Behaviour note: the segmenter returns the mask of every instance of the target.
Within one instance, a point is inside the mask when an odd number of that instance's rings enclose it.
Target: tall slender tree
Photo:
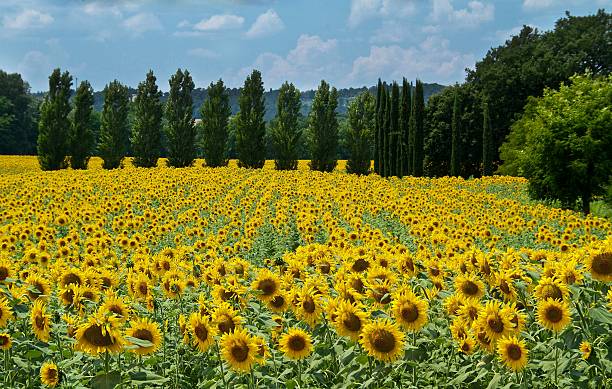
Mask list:
[[[203,151],[205,160],[205,165],[211,167],[227,166],[228,162],[227,154],[228,128],[229,118],[231,114],[231,110],[228,92],[223,82],[220,78],[216,83],[211,83],[208,88],[207,98],[201,108],[202,127],[201,142],[201,147]]]
[[[403,77],[400,106],[400,117],[399,122],[401,137],[401,176],[410,174],[409,151],[409,146],[410,142],[409,137],[410,132],[409,132],[411,104],[411,87],[406,78]]]
[[[413,175],[419,177],[423,175],[424,155],[424,104],[423,83],[418,79],[415,86],[414,102],[414,111],[411,116],[414,116],[414,135],[413,133],[414,140],[413,163]]]
[[[389,131],[389,135],[390,143],[388,149],[390,173],[390,176],[400,176],[399,169],[401,163],[398,163],[398,151],[401,152],[401,142],[399,124],[399,104],[400,96],[398,83],[394,81],[392,85],[391,92],[390,126]]]
[[[104,90],[104,104],[101,119],[101,126],[98,145],[99,154],[103,161],[103,169],[114,169],[122,166],[122,162],[127,153],[129,138],[129,125],[128,121],[129,107],[129,92],[127,87],[122,85],[119,81],[115,80],[107,85]]]
[[[302,131],[299,125],[301,103],[300,96],[300,91],[292,84],[286,82],[280,87],[277,103],[277,112],[276,117],[271,126],[271,134],[272,142],[276,157],[275,162],[276,169],[281,170],[293,170],[297,169],[298,159],[298,148]]]
[[[72,83],[72,78],[68,72],[61,73],[61,69],[57,68],[52,73],[49,78],[49,91],[41,107],[41,115],[39,125],[39,131],[37,144],[38,158],[39,163],[42,170],[58,170],[67,167],[66,159],[69,149],[69,134],[70,122],[68,116],[70,112],[70,90]]]
[[[382,83],[380,77],[378,80],[377,88],[375,118],[375,123],[374,144],[375,142],[374,151],[374,173],[380,174],[380,138],[380,133],[381,127],[379,115],[381,107],[381,103]]]
[[[391,177],[392,165],[390,157],[389,150],[391,147],[391,122],[392,118],[391,116],[392,106],[391,93],[386,93],[386,99],[384,119],[383,125],[384,129],[385,139],[385,166],[384,177]]]
[[[92,126],[92,118],[94,98],[93,97],[93,89],[88,81],[82,81],[77,89],[74,101],[74,115],[71,127],[70,140],[70,161],[72,169],[86,169],[95,146],[95,136]]]
[[[387,163],[386,148],[387,147],[386,140],[386,132],[385,121],[387,109],[387,101],[388,99],[387,94],[386,85],[387,84],[383,83],[380,100],[380,108],[377,116],[379,123],[379,175],[386,178],[386,167]]]
[[[236,141],[236,149],[238,157],[238,163],[240,167],[253,168],[263,168],[265,161],[265,123],[264,118],[265,112],[264,89],[261,74],[258,70],[254,70],[246,79],[239,98],[239,104],[240,110],[237,116]]]
[[[322,80],[315,94],[309,118],[309,140],[311,155],[310,169],[313,170],[329,172],[333,171],[337,163],[338,129],[338,123],[336,115],[336,110],[338,102],[338,93],[335,87],[330,89],[329,84]]]
[[[347,172],[362,175],[368,174],[370,170],[371,160],[371,146],[374,133],[376,118],[375,105],[376,103],[374,98],[367,90],[352,100],[348,108],[348,127],[346,135],[346,146],[350,153],[348,159],[346,168]]]
[[[451,134],[451,150],[450,173],[451,176],[456,176],[460,175],[460,163],[461,149],[460,151],[461,144],[460,131],[461,111],[459,93],[458,94],[458,87],[456,92],[455,92],[452,115]]]
[[[139,83],[137,94],[134,101],[134,119],[131,142],[132,142],[132,150],[134,155],[133,164],[139,167],[156,167],[162,148],[162,129],[163,107],[161,100],[162,93],[158,88],[154,74],[152,70],[147,73],[145,81]]]
[[[178,69],[176,73],[169,79],[170,90],[165,112],[166,126],[165,131],[167,139],[167,148],[168,156],[167,165],[173,167],[187,167],[192,165],[196,156],[196,130],[193,117],[193,104],[192,93],[195,85],[189,72]]]
[[[489,114],[489,107],[488,100],[485,98],[483,102],[483,149],[482,153],[483,163],[483,176],[489,176],[493,174],[493,160],[492,160],[494,153],[494,140],[492,132],[491,122]]]

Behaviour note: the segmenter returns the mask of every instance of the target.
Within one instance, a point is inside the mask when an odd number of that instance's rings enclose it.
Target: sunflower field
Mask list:
[[[612,387],[612,230],[610,221],[528,201],[524,179],[501,177],[465,180],[458,178],[385,178],[300,170],[283,173],[272,169],[206,168],[172,168],[102,170],[39,172],[34,157],[1,157],[0,162],[0,382],[2,388],[153,388],[390,388],[435,387],[487,388]]]

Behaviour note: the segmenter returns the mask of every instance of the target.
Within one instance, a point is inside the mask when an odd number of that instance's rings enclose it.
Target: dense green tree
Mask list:
[[[345,138],[346,147],[350,152],[346,168],[349,173],[364,175],[369,173],[371,164],[372,142],[374,137],[376,125],[376,102],[374,97],[366,90],[352,100],[348,107],[348,127],[346,131]]]
[[[413,110],[411,114],[411,120],[413,124],[412,128],[413,132],[413,151],[412,174],[415,176],[419,177],[423,175],[424,160],[424,106],[423,83],[417,79],[415,87]]]
[[[386,166],[387,160],[386,151],[386,137],[385,120],[387,108],[387,95],[386,84],[383,82],[380,95],[379,109],[377,113],[377,120],[379,124],[378,135],[379,143],[379,151],[378,155],[379,161],[379,170],[378,174],[383,177],[387,176],[386,175]]]
[[[13,155],[26,154],[31,154],[36,152],[37,137],[37,102],[33,99],[29,93],[29,85],[22,78],[20,74],[14,73],[10,74],[0,70],[0,154],[9,154]]]
[[[536,198],[559,200],[565,207],[574,207],[579,199],[582,211],[587,215],[590,211],[590,204],[594,195],[603,195],[612,177],[612,133],[610,125],[612,121],[612,112],[609,105],[612,100],[612,75],[597,77],[588,74],[572,77],[569,85],[562,84],[559,90],[546,89],[542,97],[529,99],[524,115],[513,126],[507,142],[501,147],[501,155],[504,162],[500,169],[501,173],[523,175],[529,179],[530,194]]]
[[[460,140],[461,126],[461,104],[458,91],[456,91],[454,100],[452,117],[451,134],[450,176],[459,176],[461,173],[461,144]]]
[[[144,167],[148,168],[156,166],[162,151],[162,131],[163,105],[161,101],[162,92],[158,88],[154,74],[151,69],[147,74],[145,80],[139,84],[133,106],[134,116],[131,141],[133,156],[134,154],[133,164],[138,167]]]
[[[309,118],[308,136],[311,154],[310,168],[313,170],[329,172],[333,171],[337,163],[338,133],[338,123],[336,115],[336,110],[338,102],[338,93],[335,87],[330,89],[329,84],[322,80],[315,94]]]
[[[101,125],[98,146],[98,151],[99,155],[103,160],[103,169],[113,169],[121,167],[123,160],[127,153],[129,140],[129,123],[128,119],[129,109],[129,92],[127,86],[123,85],[116,79],[104,88],[104,104],[101,119]]]
[[[94,151],[95,143],[95,135],[92,126],[93,98],[93,89],[88,81],[82,81],[77,89],[74,101],[74,113],[71,127],[70,138],[70,164],[73,169],[86,169],[90,158]]]
[[[191,166],[196,158],[196,128],[194,124],[192,92],[195,86],[189,71],[178,69],[176,73],[170,78],[169,83],[170,89],[165,111],[165,122],[166,120],[165,132],[167,140],[168,166],[180,168]]]
[[[69,137],[70,121],[68,117],[71,109],[69,100],[70,98],[70,90],[72,83],[72,78],[68,72],[61,73],[60,68],[54,70],[49,78],[49,91],[41,107],[41,116],[39,124],[39,130],[37,146],[39,163],[42,170],[57,170],[67,167],[67,155],[69,151]]]
[[[380,149],[380,143],[379,145],[380,137],[380,132],[381,126],[380,121],[379,114],[381,107],[381,103],[382,83],[380,77],[378,80],[377,86],[375,119],[374,148],[374,172],[380,175],[380,155],[379,157]]]
[[[277,103],[277,112],[275,120],[271,128],[271,137],[275,156],[275,165],[277,170],[293,170],[297,169],[298,159],[298,149],[302,131],[299,125],[299,119],[301,106],[300,91],[292,84],[286,82],[280,87]]]
[[[205,160],[205,165],[211,167],[219,167],[228,165],[228,126],[231,110],[228,92],[223,82],[220,78],[216,83],[211,83],[208,88],[208,95],[201,108],[201,113],[202,121],[201,147],[203,151]]]
[[[494,145],[491,130],[491,126],[488,105],[488,101],[485,99],[483,102],[483,138],[482,142],[483,148],[482,156],[483,170],[483,176],[489,176],[493,174],[493,163],[492,159],[494,151],[493,149]]]
[[[400,176],[402,176],[410,174],[410,165],[411,167],[409,156],[409,132],[411,104],[411,87],[406,78],[403,77],[400,106],[400,116],[399,121],[401,145],[401,150],[399,154],[401,158],[401,169]]]
[[[398,161],[398,150],[401,154],[401,142],[399,124],[399,106],[400,100],[399,87],[397,82],[393,82],[391,89],[391,99],[389,133],[389,144],[387,152],[389,157],[389,176],[398,176],[402,174],[399,171],[401,167]]]
[[[236,148],[239,166],[249,168],[263,168],[266,157],[265,139],[266,129],[264,118],[265,112],[264,89],[261,74],[258,70],[253,70],[251,74],[246,78],[244,85],[240,93],[239,102],[240,111],[237,116]]]
[[[392,93],[390,92],[385,93],[386,99],[384,117],[383,125],[384,131],[384,144],[385,164],[384,177],[390,177],[392,173],[392,162],[390,158],[389,150],[391,147],[391,141],[392,143],[391,134],[392,118],[391,114],[392,110]]]

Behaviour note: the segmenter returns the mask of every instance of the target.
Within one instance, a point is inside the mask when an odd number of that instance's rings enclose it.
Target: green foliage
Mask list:
[[[16,73],[10,74],[0,70],[0,154],[31,154],[36,152],[37,132],[37,127],[36,118],[37,112],[36,101],[29,95],[29,85],[22,79],[21,75]]]
[[[95,145],[95,135],[92,128],[93,96],[93,89],[88,81],[82,81],[77,90],[74,100],[74,114],[71,128],[70,139],[70,164],[73,169],[86,169],[89,159],[93,153]]]
[[[416,83],[411,116],[413,147],[412,175],[419,177],[423,175],[424,165],[424,105],[423,84],[420,80],[416,80]]]
[[[411,97],[411,87],[406,78],[403,77],[400,106],[400,115],[399,122],[401,145],[401,169],[400,176],[409,175],[410,173],[411,162],[409,146],[410,144],[410,117],[412,100]]]
[[[66,157],[69,149],[69,136],[70,122],[68,118],[71,109],[69,100],[70,96],[70,90],[72,83],[72,78],[67,71],[63,73],[58,68],[54,70],[49,78],[49,92],[44,101],[41,107],[41,116],[39,124],[39,130],[37,146],[39,163],[42,170],[57,170],[65,168],[67,165]]]
[[[227,91],[222,80],[220,79],[215,83],[211,83],[208,88],[208,96],[201,108],[202,125],[201,123],[202,134],[200,143],[204,154],[205,162],[206,166],[213,167],[227,166],[228,162],[227,156],[228,128],[229,119],[231,112]]]
[[[612,167],[612,132],[609,127],[612,122],[612,112],[609,105],[612,100],[612,74],[605,77],[596,77],[590,74],[573,76],[569,85],[562,84],[559,90],[546,89],[542,98],[531,98],[526,106],[525,113],[512,127],[508,140],[501,148],[501,154],[504,164],[499,168],[502,173],[523,175],[529,179],[530,194],[539,199],[557,199],[566,207],[573,207],[579,198],[582,202],[582,212],[589,213],[592,196],[604,194],[606,185],[610,182]]]
[[[236,140],[236,148],[239,167],[254,168],[262,168],[265,162],[266,157],[265,138],[265,123],[264,119],[265,111],[265,104],[263,95],[264,91],[261,73],[257,70],[253,70],[251,74],[246,79],[239,100],[240,111],[237,115]]]
[[[348,111],[348,127],[345,136],[346,146],[350,153],[346,167],[347,172],[364,175],[369,173],[371,162],[371,146],[376,125],[376,102],[373,96],[368,92],[364,92],[350,103]]]
[[[379,165],[379,169],[378,174],[384,177],[385,175],[385,169],[387,158],[385,154],[386,146],[385,137],[386,139],[385,124],[385,115],[387,107],[387,96],[386,85],[384,82],[381,86],[380,96],[377,102],[378,108],[376,115],[376,119],[378,123],[379,127],[378,132],[378,139],[379,149],[378,153]]]
[[[493,147],[493,140],[488,106],[488,102],[486,99],[483,103],[483,138],[482,142],[483,146],[482,158],[483,162],[483,176],[488,176],[493,174],[493,160],[492,160],[494,151]]]
[[[379,115],[381,103],[382,83],[379,77],[376,91],[375,122],[374,145],[374,172],[380,175],[380,154],[379,156],[381,146],[380,145],[380,135],[381,125]]]
[[[389,144],[387,152],[389,157],[389,176],[399,176],[401,168],[401,161],[398,161],[398,158],[401,154],[401,142],[399,124],[399,100],[400,98],[398,82],[393,82],[391,89],[391,105],[389,115],[390,115],[389,132]]]
[[[168,156],[167,165],[173,167],[187,167],[192,165],[196,157],[196,130],[193,117],[193,102],[191,94],[195,85],[189,72],[178,69],[176,73],[169,79],[170,90],[168,99],[166,104],[165,115],[166,123],[165,130],[167,141],[167,148]]]
[[[392,107],[392,101],[390,93],[385,93],[386,100],[385,105],[383,125],[384,143],[383,142],[384,157],[385,159],[383,175],[385,177],[391,176],[392,168],[392,162],[390,159],[390,155],[389,150],[391,146],[391,125],[392,119],[391,115]]]
[[[162,150],[162,130],[163,108],[161,101],[162,92],[158,88],[154,74],[151,69],[146,76],[146,80],[139,84],[133,107],[134,116],[131,140],[133,156],[134,154],[133,164],[138,167],[155,167]]]
[[[338,93],[335,87],[330,89],[329,84],[322,80],[315,94],[309,118],[309,123],[308,132],[311,155],[310,168],[313,170],[329,172],[333,171],[337,163],[338,131],[338,123],[336,115],[336,110],[338,102]]]
[[[115,79],[105,87],[104,92],[105,99],[101,119],[101,126],[98,147],[99,155],[103,160],[103,169],[113,169],[121,167],[123,159],[126,155],[129,141],[129,125],[128,121],[129,103],[129,97],[128,88]]]
[[[275,120],[271,127],[271,131],[270,135],[275,153],[276,157],[275,162],[276,169],[281,170],[293,170],[297,169],[298,159],[298,149],[301,136],[302,130],[299,126],[299,121],[301,105],[300,96],[300,91],[292,84],[285,82],[280,89],[277,104],[277,115]]]
[[[461,171],[460,170],[461,146],[460,143],[460,136],[461,128],[460,119],[461,111],[459,94],[456,91],[453,107],[452,123],[451,128],[452,133],[451,138],[451,151],[450,174],[452,176],[459,176]]]

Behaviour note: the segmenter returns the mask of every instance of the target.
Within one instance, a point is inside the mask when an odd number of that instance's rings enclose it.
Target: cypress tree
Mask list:
[[[231,110],[228,92],[223,82],[220,78],[216,83],[211,83],[208,88],[207,97],[201,108],[202,127],[201,142],[201,147],[203,151],[205,160],[205,165],[211,167],[218,167],[228,165],[227,151],[228,129],[229,118],[231,114]]]
[[[400,144],[399,117],[399,85],[394,81],[392,85],[391,96],[390,123],[390,142],[388,151],[389,155],[390,176],[397,176],[401,175],[399,171],[401,163],[398,163],[398,148]]]
[[[451,134],[451,151],[450,174],[452,176],[458,176],[460,173],[460,101],[459,97],[458,88],[456,88],[454,99],[452,115]]]
[[[403,78],[402,87],[402,92],[400,104],[400,110],[401,154],[400,152],[401,160],[401,176],[410,174],[409,167],[409,145],[410,141],[409,136],[410,132],[409,132],[411,104],[411,89],[405,77]]]
[[[132,144],[132,150],[134,155],[133,164],[139,167],[156,167],[161,151],[161,138],[163,110],[161,99],[162,93],[158,88],[155,77],[151,69],[146,76],[146,80],[139,84],[137,94],[134,103],[134,121],[131,140]]]
[[[423,175],[424,151],[424,104],[423,85],[421,81],[417,80],[416,82],[414,100],[415,100],[414,107],[414,133],[413,170],[413,176],[419,177]]]
[[[391,94],[386,92],[386,99],[384,119],[383,128],[384,126],[385,160],[385,166],[384,177],[387,177],[391,176],[391,163],[389,151],[390,147],[391,139],[391,113],[392,109],[391,98]]]
[[[347,161],[346,171],[349,173],[364,175],[369,173],[371,164],[371,146],[376,120],[375,104],[376,104],[374,97],[367,91],[365,91],[352,100],[348,108],[348,121],[349,127],[346,133],[346,145],[350,155]]]
[[[74,100],[74,115],[71,128],[70,141],[70,161],[72,169],[86,169],[95,145],[95,136],[92,128],[93,96],[93,89],[88,81],[82,81],[77,90]]]
[[[103,161],[103,169],[114,169],[122,166],[122,162],[127,152],[129,137],[129,126],[128,122],[129,104],[129,95],[128,88],[115,79],[114,81],[107,85],[104,90],[104,104],[101,119],[100,137],[98,145],[99,154]]]
[[[379,148],[378,152],[379,160],[379,170],[378,175],[385,177],[385,164],[386,160],[385,153],[385,132],[384,123],[386,108],[387,99],[386,92],[386,84],[383,83],[381,89],[379,110],[377,114],[377,120],[379,124],[378,136],[379,140]]]
[[[286,82],[280,87],[277,103],[277,113],[271,131],[272,142],[276,156],[275,163],[276,170],[293,170],[297,169],[298,161],[298,148],[302,132],[299,126],[300,109],[301,109],[300,91],[292,84]]]
[[[178,69],[176,73],[169,79],[170,91],[165,111],[166,125],[165,131],[167,139],[167,148],[168,156],[167,165],[173,167],[187,167],[192,165],[196,156],[195,140],[196,142],[196,129],[194,125],[192,92],[195,85],[189,72]]]
[[[379,114],[381,107],[381,103],[382,83],[379,77],[377,87],[376,103],[375,116],[375,126],[374,141],[375,145],[374,150],[374,172],[380,175],[380,158],[379,154],[380,146],[379,142],[380,138],[380,130],[381,126],[380,123]]]
[[[415,138],[416,116],[415,112],[416,108],[416,92],[411,101],[411,105],[410,109],[411,111],[409,119],[408,149],[407,160],[408,158],[407,169],[409,175],[414,175],[414,148]],[[412,84],[410,84],[410,89],[412,89]]]
[[[483,175],[488,176],[493,174],[493,163],[492,158],[494,150],[491,124],[490,120],[489,111],[489,105],[486,97],[483,102],[483,150],[482,154],[483,158]]]
[[[69,147],[69,134],[70,122],[68,118],[71,109],[69,101],[72,82],[72,78],[67,71],[62,74],[59,68],[56,68],[49,77],[49,92],[42,103],[37,144],[38,161],[42,170],[58,170],[67,167],[66,158]]]
[[[330,89],[329,84],[322,80],[315,94],[309,118],[309,142],[311,154],[310,166],[311,170],[329,172],[333,171],[337,163],[338,129],[338,123],[336,115],[336,110],[338,102],[338,93],[335,87]]]
[[[253,168],[261,168],[264,166],[266,149],[265,144],[265,124],[264,117],[265,113],[264,90],[261,74],[258,70],[253,70],[251,74],[246,79],[239,98],[239,104],[240,110],[237,116],[236,141],[236,149],[238,157],[238,164],[240,167]]]

